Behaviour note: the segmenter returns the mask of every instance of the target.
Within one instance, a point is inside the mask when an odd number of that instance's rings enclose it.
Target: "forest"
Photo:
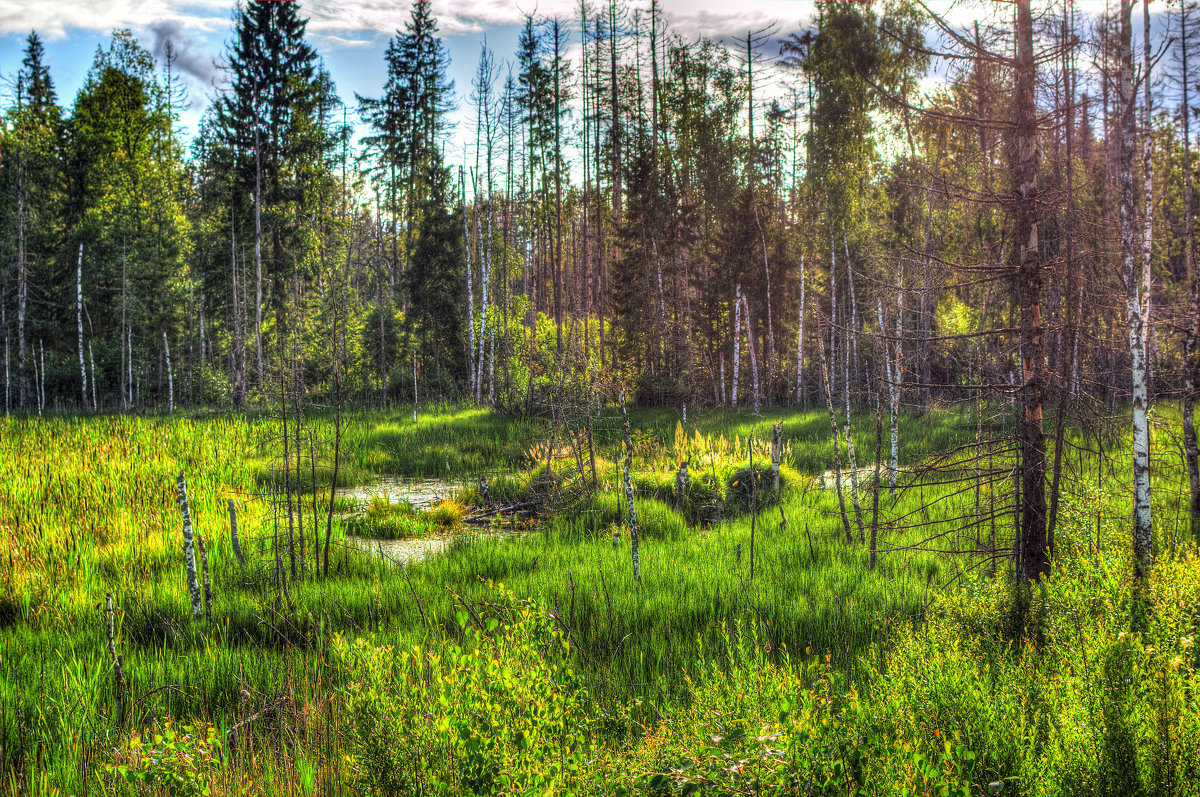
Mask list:
[[[129,29],[112,30],[71,102],[60,96],[37,30],[0,94],[0,314],[4,351],[4,416],[0,421],[0,790],[13,795],[415,794],[1200,795],[1200,452],[1194,416],[1200,370],[1200,271],[1196,261],[1193,126],[1200,123],[1200,9],[1194,0],[818,1],[807,19],[782,19],[718,41],[674,31],[671,0],[579,0],[570,16],[524,15],[514,53],[495,53],[482,37],[470,86],[456,86],[433,2],[416,0],[387,44],[374,96],[340,94],[297,0],[244,0],[231,13],[216,81],[194,136],[179,124],[189,96],[172,43],[157,57]]]

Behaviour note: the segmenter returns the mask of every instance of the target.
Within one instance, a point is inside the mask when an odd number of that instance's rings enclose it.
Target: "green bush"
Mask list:
[[[415,646],[402,652],[358,640],[352,643],[339,641],[334,647],[349,675],[350,687],[345,692],[352,773],[359,787],[370,794],[440,794],[559,793],[578,777],[588,746],[587,694],[570,665],[568,642],[553,619],[533,601],[519,600],[501,586],[488,606],[459,614],[457,620],[463,631],[460,642],[437,647]]]

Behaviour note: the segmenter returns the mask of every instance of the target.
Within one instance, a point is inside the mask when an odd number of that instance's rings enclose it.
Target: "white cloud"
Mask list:
[[[208,32],[227,25],[231,3],[220,0],[190,0],[187,4],[167,0],[58,0],[54,2],[43,2],[39,0],[6,0],[0,6],[0,34],[23,34],[35,29],[46,40],[62,39],[73,30],[106,32],[115,28],[141,29],[156,23],[169,21],[194,32]]]

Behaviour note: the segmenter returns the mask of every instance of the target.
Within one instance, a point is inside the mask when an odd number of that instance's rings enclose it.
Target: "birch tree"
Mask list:
[[[1132,0],[1120,0],[1120,44],[1117,91],[1121,114],[1119,131],[1118,174],[1120,193],[1121,278],[1125,286],[1127,334],[1130,358],[1133,442],[1134,524],[1133,540],[1137,574],[1141,577],[1153,559],[1153,545],[1150,494],[1148,404],[1144,332],[1135,249],[1136,213],[1133,178],[1133,152],[1135,141],[1136,100],[1133,69],[1132,40]]]

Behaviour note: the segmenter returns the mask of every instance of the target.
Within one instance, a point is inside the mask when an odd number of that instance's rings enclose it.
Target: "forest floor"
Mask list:
[[[290,421],[285,469],[282,418],[268,415],[0,419],[0,771],[14,794],[501,794],[552,793],[757,794],[1200,794],[1199,577],[1170,417],[1158,419],[1154,465],[1158,560],[1143,583],[1132,578],[1126,441],[1115,435],[1067,434],[1052,576],[1031,588],[1011,585],[1012,459],[1005,423],[955,408],[900,418],[898,490],[888,486],[888,419],[884,413],[876,563],[871,567],[876,415],[854,416],[859,512],[845,461],[844,513],[829,482],[834,448],[825,411],[706,412],[631,410],[632,477],[639,534],[640,582],[634,574],[622,469],[623,429],[619,408],[524,421],[476,409],[348,413],[344,418],[337,496],[330,507],[334,418],[323,414]],[[205,619],[192,619],[175,477],[185,474],[193,526],[205,538],[212,593]],[[773,423],[781,426],[781,486],[771,486]],[[246,562],[240,565],[229,536],[232,499]],[[677,495],[677,470],[688,461],[687,488]],[[111,648],[105,595],[114,601]]]

